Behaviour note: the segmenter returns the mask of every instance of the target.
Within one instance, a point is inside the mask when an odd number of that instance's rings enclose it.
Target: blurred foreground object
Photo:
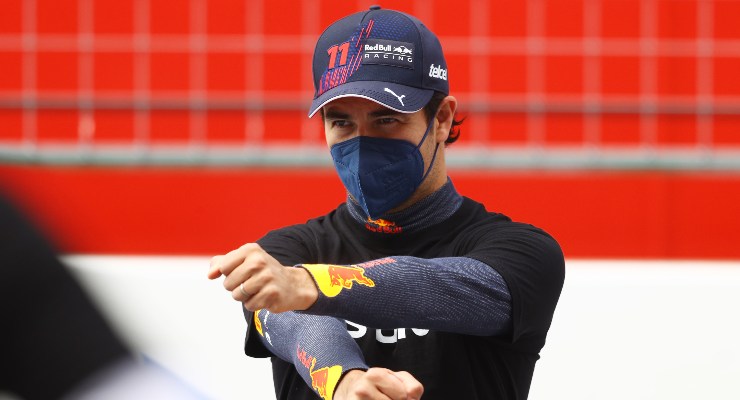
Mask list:
[[[191,399],[199,397],[172,376],[150,364],[137,361],[127,347],[113,331],[79,285],[60,262],[52,248],[43,237],[4,197],[0,195],[0,278],[0,317],[4,323],[0,333],[0,391],[8,391],[25,399],[133,399],[137,398],[164,399]]]

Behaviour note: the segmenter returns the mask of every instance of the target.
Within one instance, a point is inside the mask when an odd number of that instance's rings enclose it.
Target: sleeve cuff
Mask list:
[[[330,297],[334,297],[339,294],[341,288],[337,290],[333,286],[331,277],[329,272],[333,265],[319,264],[296,264],[294,267],[305,269],[309,274],[313,280],[317,288],[318,295],[316,300],[313,305],[306,309],[298,312],[317,315],[328,315],[332,310]]]
[[[259,337],[260,333],[258,331],[255,322],[255,313],[248,310],[242,307],[247,325],[244,349],[245,355],[256,358],[265,358],[273,356],[273,355],[262,343]]]

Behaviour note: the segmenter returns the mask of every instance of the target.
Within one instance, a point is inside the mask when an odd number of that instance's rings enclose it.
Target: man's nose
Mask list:
[[[366,136],[368,135],[368,131],[366,127],[363,126],[363,124],[359,124],[358,123],[356,132],[357,136]]]
[[[372,136],[376,135],[374,131],[373,132],[372,123],[370,122],[358,122],[356,125],[356,132],[355,132],[357,136]]]

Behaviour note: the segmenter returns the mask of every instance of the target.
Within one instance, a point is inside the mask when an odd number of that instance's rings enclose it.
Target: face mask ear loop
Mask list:
[[[430,131],[433,125],[433,121],[435,116],[432,116],[428,122],[428,125],[424,134],[418,145],[416,146],[415,150],[418,150],[424,142]]]
[[[427,176],[430,172],[434,164],[434,162],[436,158],[437,152],[438,154],[439,143],[437,143],[430,165],[426,172],[424,174],[422,178],[420,183],[424,181]],[[428,126],[426,131],[418,146],[416,147],[417,151],[421,146],[425,140],[433,125],[434,118],[436,115],[429,120]]]

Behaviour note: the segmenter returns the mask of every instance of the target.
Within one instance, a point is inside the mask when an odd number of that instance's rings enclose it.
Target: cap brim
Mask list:
[[[432,89],[421,89],[394,83],[375,81],[356,81],[346,83],[329,90],[313,100],[308,115],[310,119],[317,111],[330,102],[339,98],[350,97],[356,97],[368,99],[393,110],[404,113],[412,113],[421,110],[430,100],[434,92]]]

